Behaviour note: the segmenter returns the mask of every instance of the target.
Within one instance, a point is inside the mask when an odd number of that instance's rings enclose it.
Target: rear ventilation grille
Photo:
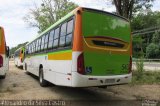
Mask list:
[[[126,45],[122,44],[113,42],[105,41],[92,40],[92,41],[95,45],[102,46],[114,47],[118,48],[122,48]]]

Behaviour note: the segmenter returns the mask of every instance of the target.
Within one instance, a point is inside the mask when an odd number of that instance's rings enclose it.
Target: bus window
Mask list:
[[[43,51],[44,47],[45,35],[43,35],[41,43],[41,51]]]
[[[73,32],[73,19],[71,20],[67,23],[67,34],[69,34]]]
[[[50,32],[49,37],[49,42],[48,47],[49,49],[52,48],[53,44],[54,30],[54,29]]]
[[[66,46],[71,46],[72,38],[72,34],[70,34],[66,36]]]
[[[53,48],[57,48],[58,46],[59,34],[59,27],[55,30],[54,41]]]
[[[50,34],[46,34],[46,36],[44,42],[44,50],[46,50],[48,45],[48,35]]]

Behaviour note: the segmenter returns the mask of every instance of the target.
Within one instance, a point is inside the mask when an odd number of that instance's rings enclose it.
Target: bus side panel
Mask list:
[[[23,64],[20,59],[19,57],[15,57],[14,60],[15,65],[19,67],[22,66],[23,66]]]
[[[6,47],[5,40],[4,30],[1,26],[0,28],[0,54],[3,58],[3,67],[0,68],[0,75],[5,75],[9,68],[9,60],[5,55],[6,51],[5,53],[6,48],[4,47]]]
[[[5,57],[7,56],[1,54],[0,55],[2,55],[2,56],[4,60],[3,63],[4,61],[3,65],[4,66],[0,68],[0,75],[5,75],[9,69],[9,59]]]
[[[57,85],[70,86],[71,86],[71,77],[70,73],[71,74],[72,58],[72,50],[65,50],[67,51],[63,51],[55,53],[49,53],[48,56],[48,61],[45,62],[47,63],[46,66],[47,68],[45,72],[45,79]]]
[[[26,58],[24,62],[26,66],[27,69],[25,69],[26,71],[31,73],[37,76],[38,76],[38,67],[37,69],[32,67],[34,66],[35,67],[37,65],[35,64],[30,64],[33,62],[31,62],[33,59],[34,58],[29,56],[27,57]],[[24,65],[24,67],[25,67],[25,66]]]
[[[72,50],[66,50],[68,51],[59,52],[55,53],[54,51],[54,53],[50,53],[47,55],[48,54],[33,56],[28,56],[25,60],[26,65],[27,63],[27,71],[37,76],[39,76],[39,69],[41,64],[43,68],[44,78],[44,79],[56,85],[69,86],[71,86],[71,74],[72,58]]]
[[[27,71],[37,76],[39,76],[39,70],[40,64],[44,65],[41,63],[45,63],[43,62],[44,60],[44,56],[28,56],[25,61],[25,62],[27,65]]]

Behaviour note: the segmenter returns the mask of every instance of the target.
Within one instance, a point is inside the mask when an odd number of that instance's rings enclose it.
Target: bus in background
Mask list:
[[[21,47],[17,49],[14,54],[14,62],[17,67],[23,67],[24,56],[24,52],[25,48],[23,47]]]
[[[0,28],[0,78],[4,79],[6,76],[6,74],[9,69],[9,47],[6,46],[5,35],[4,34],[4,30],[1,26]]]
[[[104,11],[86,8],[78,7],[70,13],[62,18],[57,22],[43,32],[36,38],[30,42],[26,46],[26,56],[24,62],[24,66],[26,71],[31,73],[39,77],[39,81],[41,86],[46,86],[47,82],[50,82],[56,85],[74,87],[106,86],[110,85],[125,84],[130,82],[132,77],[131,65],[132,63],[132,44],[131,35],[130,22],[126,19],[120,16],[115,15]]]

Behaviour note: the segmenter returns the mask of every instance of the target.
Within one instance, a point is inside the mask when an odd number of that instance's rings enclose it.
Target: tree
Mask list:
[[[155,58],[158,58],[160,53],[159,46],[153,43],[152,43],[148,45],[146,49],[146,57],[149,58],[153,58],[151,59]]]
[[[147,46],[146,51],[146,57],[149,58],[160,58],[159,53],[160,55],[160,32],[155,32],[153,35],[152,39],[152,43]]]
[[[18,44],[17,46],[10,49],[10,53],[11,55],[14,54],[15,51],[19,48],[24,46],[29,42],[24,42],[26,43]]]
[[[140,35],[136,35],[138,36],[133,37],[133,42],[132,40],[133,46],[132,50],[133,48],[133,57],[137,58],[140,57],[144,57],[143,43],[143,40]]]
[[[151,5],[152,6],[151,2],[155,0],[113,0],[113,4],[115,5],[117,14],[127,18],[130,19],[132,18],[133,13],[137,13],[135,12],[139,11],[144,8],[145,9],[150,9]]]
[[[141,30],[141,31],[137,33],[137,36],[133,36],[133,41],[134,43],[134,39],[141,34],[141,36],[140,36],[143,40],[142,45],[143,51],[146,57],[149,58],[155,58],[157,57],[158,59],[159,55],[157,53],[156,55],[158,49],[157,48],[158,45],[160,51],[160,32],[156,31],[160,29],[160,23],[159,23],[160,12],[156,11],[156,12],[149,11],[146,13],[139,13],[135,18],[134,16],[132,20],[131,21],[132,31],[134,31]],[[138,49],[138,47],[137,46],[132,46],[134,47],[133,56],[137,56],[137,55],[138,52],[134,51]],[[137,43],[133,44],[135,45],[139,44]],[[155,56],[152,55],[155,54]],[[149,43],[154,43],[152,44]]]
[[[65,15],[74,9],[77,6],[74,3],[70,2],[67,0],[42,0],[42,3],[40,7],[38,7],[35,3],[35,7],[34,9],[30,9],[30,13],[24,17],[25,22],[29,23],[29,25],[33,27],[37,27],[39,29],[39,33],[45,30],[46,29],[58,20],[62,18]]]
[[[158,31],[154,33],[152,39],[152,43],[156,44],[160,46],[160,31],[159,33]]]
[[[132,18],[131,22],[131,26],[133,31],[138,30],[139,30],[152,27],[159,26],[160,24],[160,17],[159,19],[160,15],[160,12],[156,11],[155,12],[149,11],[147,13],[139,12],[141,13],[137,14],[137,16]]]

